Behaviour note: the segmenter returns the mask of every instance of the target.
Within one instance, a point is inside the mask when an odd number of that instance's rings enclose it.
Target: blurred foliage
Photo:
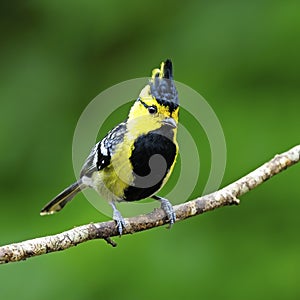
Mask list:
[[[0,2],[0,92],[1,100],[0,119],[1,245],[57,232],[85,223],[108,219],[96,210],[80,195],[66,210],[52,217],[44,218],[39,217],[39,209],[58,192],[74,180],[71,156],[72,139],[77,120],[85,106],[100,92],[118,82],[137,77],[148,76],[151,69],[166,58],[173,58],[176,80],[189,85],[204,96],[218,115],[226,136],[228,155],[224,185],[240,177],[269,159],[299,142],[299,128],[300,10],[299,1],[185,1],[181,3],[173,1],[130,2],[114,1],[15,1]],[[165,298],[242,299],[300,299],[300,242],[298,234],[300,201],[299,181],[300,167],[296,165],[243,197],[241,206],[222,209],[176,224],[170,232],[161,228],[117,239],[118,247],[113,249],[101,241],[93,241],[69,250],[0,267],[1,299],[161,299]]]

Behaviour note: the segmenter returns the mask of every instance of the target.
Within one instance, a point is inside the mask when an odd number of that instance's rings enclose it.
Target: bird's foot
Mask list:
[[[116,222],[116,226],[118,230],[120,236],[122,235],[123,229],[126,225],[126,223],[120,212],[117,209],[114,203],[111,203],[111,205],[113,209],[113,220]]]
[[[116,222],[116,226],[118,230],[120,236],[122,235],[123,229],[124,227],[125,229],[126,223],[124,219],[119,211],[114,211],[113,216],[114,221]]]
[[[176,220],[176,215],[173,208],[172,204],[167,199],[157,196],[153,196],[152,198],[161,202],[161,207],[162,209],[166,214],[168,218],[169,222],[169,227],[170,229],[175,222]]]

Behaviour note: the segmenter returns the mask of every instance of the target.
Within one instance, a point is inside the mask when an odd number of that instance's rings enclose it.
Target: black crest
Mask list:
[[[173,79],[173,69],[171,60],[167,59],[165,62],[161,71],[164,74],[157,73],[153,75],[153,77],[149,84],[151,93],[153,97],[155,97],[157,101],[161,104],[165,106],[169,106],[171,111],[176,109],[179,105],[178,94]]]

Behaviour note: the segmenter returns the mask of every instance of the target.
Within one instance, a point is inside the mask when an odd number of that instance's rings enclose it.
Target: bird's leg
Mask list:
[[[175,223],[176,219],[176,215],[173,208],[172,204],[166,199],[155,195],[151,197],[152,199],[157,200],[161,203],[161,207],[166,214],[169,220],[170,224],[169,229]]]
[[[113,210],[113,218],[116,223],[117,229],[118,227],[118,231],[121,237],[123,229],[124,228],[125,228],[126,223],[124,219],[121,214],[116,207],[114,201],[111,201],[110,204],[112,206]]]

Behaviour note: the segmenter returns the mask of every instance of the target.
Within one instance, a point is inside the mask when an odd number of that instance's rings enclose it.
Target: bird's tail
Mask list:
[[[78,181],[74,183],[63,191],[53,199],[46,205],[43,208],[40,213],[41,216],[45,215],[52,214],[61,210],[68,202],[72,200],[74,196],[87,186],[83,184],[81,179],[78,180]]]

